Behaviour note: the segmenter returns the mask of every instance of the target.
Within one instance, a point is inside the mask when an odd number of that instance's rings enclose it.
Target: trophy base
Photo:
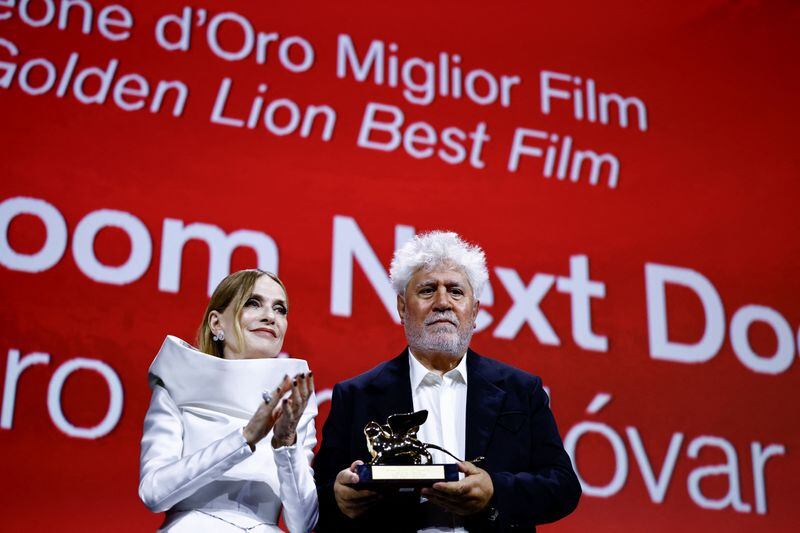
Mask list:
[[[360,489],[383,490],[420,488],[429,487],[438,482],[458,481],[459,477],[458,464],[404,465],[370,465],[364,464],[356,466],[356,472],[359,477],[359,482],[354,486]]]

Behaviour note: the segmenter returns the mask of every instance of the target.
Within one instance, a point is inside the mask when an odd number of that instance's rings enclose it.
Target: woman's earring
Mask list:
[[[218,334],[216,334],[212,337],[213,341],[224,341],[225,338],[224,331],[221,330]]]

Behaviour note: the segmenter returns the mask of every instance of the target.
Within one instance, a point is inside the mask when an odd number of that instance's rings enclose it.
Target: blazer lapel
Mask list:
[[[367,409],[374,421],[384,425],[388,416],[400,413],[411,413],[413,409],[408,360],[409,355],[407,348],[398,356],[386,363],[381,371],[369,385],[371,402]]]
[[[467,358],[468,388],[467,393],[465,459],[472,460],[478,457],[487,455],[488,447],[498,417],[503,406],[506,394],[496,383],[499,379],[484,359],[472,350],[468,350]]]

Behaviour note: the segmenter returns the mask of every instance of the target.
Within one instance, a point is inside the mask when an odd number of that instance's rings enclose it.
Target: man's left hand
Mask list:
[[[488,473],[482,469],[469,462],[458,463],[459,470],[465,474],[464,479],[454,482],[437,482],[430,488],[422,489],[421,494],[435,504],[457,515],[470,515],[482,511],[488,504],[493,494],[493,483]]]

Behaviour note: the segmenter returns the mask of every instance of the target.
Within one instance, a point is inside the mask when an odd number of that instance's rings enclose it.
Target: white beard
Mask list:
[[[413,348],[421,350],[445,353],[457,358],[462,356],[466,351],[473,333],[473,323],[467,323],[461,324],[453,311],[445,312],[431,312],[424,322],[427,324],[436,320],[446,319],[458,325],[454,326],[444,324],[431,326],[427,325],[418,326],[408,319],[407,312],[404,318],[404,327],[408,344]]]

